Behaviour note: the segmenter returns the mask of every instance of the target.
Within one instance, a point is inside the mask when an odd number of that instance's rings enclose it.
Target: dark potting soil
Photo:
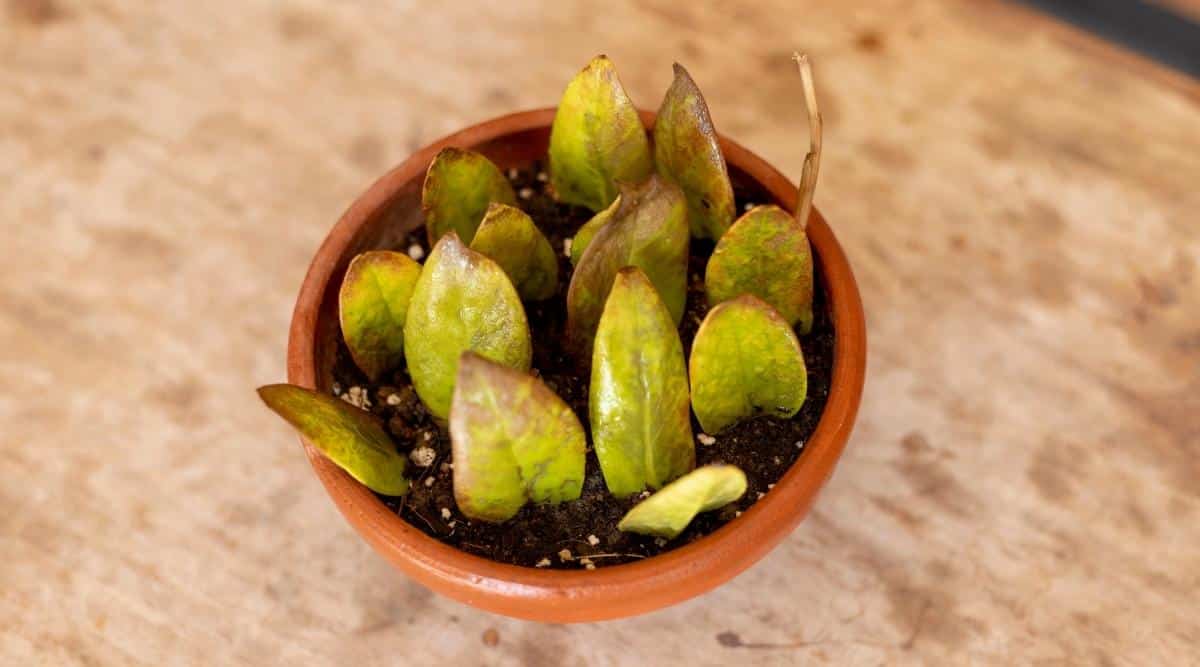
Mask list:
[[[669,541],[621,532],[615,527],[623,515],[645,495],[620,500],[608,494],[595,454],[588,449],[585,481],[580,499],[558,505],[527,505],[512,519],[500,525],[469,520],[459,512],[453,498],[449,432],[437,424],[416,395],[405,369],[370,384],[353,363],[344,344],[340,342],[334,370],[334,393],[361,403],[364,392],[370,411],[385,421],[399,452],[406,455],[424,445],[436,452],[436,460],[426,468],[410,465],[411,491],[403,498],[379,496],[384,503],[421,531],[456,548],[494,560],[517,565],[565,569],[604,566],[655,556],[707,535],[740,514],[770,490],[802,452],[825,407],[832,373],[834,332],[826,307],[820,270],[815,272],[814,325],[810,333],[800,338],[808,373],[808,396],[800,412],[788,421],[764,417],[735,424],[706,445],[698,436],[703,432],[693,416],[697,465],[724,463],[736,465],[746,473],[749,488],[742,498],[723,509],[699,515],[679,537]],[[562,246],[591,215],[586,209],[556,203],[547,193],[541,164],[508,173],[518,195],[520,207],[531,216],[559,254],[560,282],[556,297],[525,306],[533,340],[533,371],[572,407],[588,431],[588,381],[564,348],[565,298],[572,268]],[[703,288],[704,268],[714,244],[692,240],[687,305],[680,332],[686,355],[707,309]],[[770,197],[755,186],[734,180],[738,212],[750,205],[769,202]],[[429,250],[423,229],[410,235],[402,253],[417,245],[426,256]]]

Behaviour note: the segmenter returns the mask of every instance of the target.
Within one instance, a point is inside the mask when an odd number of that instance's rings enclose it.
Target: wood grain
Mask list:
[[[4,0],[0,2],[0,248],[0,662],[15,664],[672,664],[923,663],[1178,664],[1197,660],[1200,515],[1200,108],[1194,82],[1163,80],[1062,41],[1049,23],[1003,5],[945,2],[826,3],[762,2],[711,8],[663,2],[615,2],[600,11],[572,2],[383,9],[374,3],[158,3]],[[441,599],[395,574],[336,515],[287,428],[256,402],[252,387],[283,378],[285,333],[295,292],[311,254],[340,210],[380,172],[436,136],[500,113],[554,103],[565,81],[595,52],[609,53],[636,101],[655,107],[679,59],[706,91],[717,127],[797,176],[807,147],[799,87],[788,57],[795,47],[813,54],[827,127],[818,200],[854,264],[867,307],[872,353],[865,402],[848,453],[809,520],[761,564],[704,598],[639,619],[588,626],[542,626],[489,616]]]

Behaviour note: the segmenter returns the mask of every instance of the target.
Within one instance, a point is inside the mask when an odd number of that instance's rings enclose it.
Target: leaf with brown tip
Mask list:
[[[805,400],[807,391],[807,372],[800,344],[792,328],[769,304],[752,295],[746,294],[718,305],[709,312],[694,337],[689,366],[693,410],[704,431],[713,434],[740,420],[760,415],[789,418],[798,412]]]
[[[694,468],[695,451],[690,422],[687,374],[681,341],[671,316],[648,278],[640,269],[630,266],[618,271],[596,332],[589,397],[590,416],[593,444],[609,491],[620,498],[639,492],[646,487],[658,488]]]
[[[502,268],[489,258],[464,246],[455,232],[448,232],[433,248],[413,291],[405,327],[404,347],[409,372],[418,395],[435,416],[444,419],[448,416],[459,358],[464,351],[471,350],[507,366],[524,371],[530,368],[532,349],[527,319],[518,294]]]
[[[735,216],[734,194],[717,136],[703,95],[685,68],[675,63],[673,81],[658,112],[653,132],[655,161],[658,173],[679,185],[687,198],[689,223],[693,237],[719,239],[729,227]]]
[[[619,521],[618,530],[673,539],[681,533],[697,514],[718,509],[735,501],[745,493],[747,486],[745,474],[737,467],[730,465],[706,465],[676,480],[634,507]]]
[[[570,408],[542,382],[530,375],[493,362],[472,352],[464,352],[459,363],[449,424],[453,451],[454,494],[459,510],[469,518],[500,523],[512,517],[527,502],[555,504],[576,499],[580,496],[584,477],[586,441],[582,425]]]
[[[422,191],[422,206],[429,243],[433,245],[448,231],[455,231],[464,243],[469,245],[491,202],[516,205],[516,197],[511,185],[495,164],[478,152],[448,146],[439,152],[428,169]]]
[[[558,284],[558,259],[549,242],[526,213],[512,206],[493,202],[489,207],[470,246],[474,250],[487,256],[499,264],[505,271],[523,299],[533,301],[544,300],[554,295]]]
[[[407,492],[409,484],[404,475],[406,459],[396,452],[394,445],[377,418],[366,412],[332,396],[287,384],[275,384],[260,387],[257,392],[266,405],[297,429],[303,438],[319,450],[330,460],[373,491],[390,496],[400,496]]]
[[[373,381],[382,373],[397,367],[403,359],[403,330],[411,295],[422,267],[406,254],[390,251],[369,251],[356,256],[350,263],[339,291],[339,319],[344,340],[356,365]]]
[[[645,130],[637,111],[627,95],[610,60],[602,55],[593,59],[567,86],[560,101],[552,126],[549,149],[550,182],[559,201],[584,206],[595,212],[606,208],[617,195],[619,182],[639,183],[653,172],[653,163]]]
[[[657,176],[652,176],[645,184],[622,193],[621,210],[599,230],[584,252],[572,276],[567,295],[567,332],[571,342],[582,358],[590,358],[591,342],[617,271],[626,266],[637,266],[648,276],[677,326],[683,313],[686,298],[689,233],[685,199],[677,186]]]
[[[791,326],[799,325],[801,332],[806,333],[811,329],[813,318],[813,269],[811,249],[804,227],[787,212],[775,205],[756,206],[740,218],[718,242],[707,264],[705,276],[705,288],[710,307],[745,293],[757,296],[773,306]]]

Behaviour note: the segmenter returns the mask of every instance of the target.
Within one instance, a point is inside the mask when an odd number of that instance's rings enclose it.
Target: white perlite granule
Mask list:
[[[568,549],[564,549],[557,553],[560,559],[560,560],[565,562],[573,559],[572,552]]]
[[[589,534],[586,539],[588,543],[592,546],[597,546],[600,542],[599,538],[598,538],[593,534]]]
[[[432,465],[436,459],[437,455],[436,450],[427,446],[420,446],[411,451],[409,458],[414,464],[420,467],[428,467]]]
[[[441,510],[441,515],[444,520],[450,520],[452,515],[450,509],[443,507]]]
[[[371,406],[368,392],[365,388],[358,386],[351,386],[347,392],[340,397],[343,401],[367,411]]]
[[[418,244],[412,244],[408,249],[407,254],[415,261],[419,261],[423,259],[425,255],[424,249]]]
[[[543,568],[548,567],[552,564],[549,558],[543,558],[534,565],[538,568]]]
[[[715,444],[716,440],[715,438],[709,435],[704,433],[700,433],[697,437],[698,441],[703,445],[709,446]]]

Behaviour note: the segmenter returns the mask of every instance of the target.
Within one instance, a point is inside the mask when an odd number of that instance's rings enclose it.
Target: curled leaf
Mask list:
[[[572,276],[567,295],[567,332],[572,343],[585,359],[590,353],[592,337],[617,272],[625,266],[636,266],[646,274],[669,311],[672,320],[677,326],[682,316],[686,299],[689,232],[684,197],[677,186],[657,176],[653,176],[638,188],[622,192],[622,204],[612,220],[601,228],[587,246]]]
[[[464,351],[471,350],[498,363],[524,371],[530,368],[532,350],[528,323],[518,294],[502,268],[489,258],[464,246],[455,232],[449,232],[434,246],[413,291],[405,327],[404,347],[409,371],[416,392],[432,413],[443,420],[448,416],[459,358]]]
[[[570,258],[572,265],[577,265],[584,252],[598,231],[606,225],[621,207],[622,197],[619,193],[611,204],[606,208],[598,212],[586,223],[579,228],[572,240],[570,252]]]
[[[737,467],[730,465],[707,465],[699,468],[676,480],[634,507],[619,521],[618,530],[672,539],[680,534],[697,514],[718,509],[740,498],[746,491],[747,481],[744,473]]]
[[[706,266],[705,287],[710,307],[745,293],[753,294],[770,304],[792,326],[798,325],[803,334],[812,329],[813,271],[811,248],[804,227],[784,210],[774,205],[756,206],[740,218],[718,242]]]
[[[397,453],[393,444],[377,419],[369,413],[331,396],[288,384],[275,384],[260,387],[257,392],[267,406],[286,420],[311,444],[337,465],[373,491],[386,495],[399,496],[407,492],[409,484],[404,475],[406,460]]]
[[[552,126],[549,149],[550,182],[559,200],[598,211],[608,206],[618,193],[617,182],[639,183],[653,172],[653,164],[644,125],[622,86],[612,63],[605,55],[593,59],[568,85],[560,101]]]
[[[687,377],[681,341],[670,314],[646,275],[637,267],[627,267],[618,272],[598,326],[593,353],[589,400],[593,444],[609,491],[620,498],[650,488],[658,488],[694,468],[695,450],[690,424]]]
[[[356,365],[373,381],[382,373],[398,366],[403,359],[403,332],[411,294],[422,268],[406,254],[390,251],[369,251],[356,256],[350,263],[339,291],[339,318],[344,340]]]
[[[486,255],[502,267],[523,299],[534,301],[543,300],[554,295],[558,282],[558,266],[557,257],[549,242],[526,213],[515,207],[493,202],[489,207],[470,245],[471,249]]]
[[[428,169],[422,191],[422,205],[429,242],[433,246],[445,233],[455,231],[464,243],[470,244],[490,202],[516,205],[516,197],[511,185],[498,168],[484,155],[470,150],[448,147],[439,152]]]
[[[717,136],[703,95],[686,70],[680,64],[675,64],[673,81],[658,112],[654,128],[654,155],[658,173],[679,185],[687,198],[689,221],[693,237],[720,239],[735,217],[734,194]]]
[[[699,328],[694,338],[689,367],[693,409],[705,433],[716,433],[739,420],[759,415],[790,418],[798,412],[807,395],[807,374],[801,347],[792,328],[771,306],[753,295],[746,294],[720,304],[710,311]]]
[[[582,426],[570,408],[538,379],[528,374],[503,366],[471,352],[465,352],[460,359],[449,424],[453,451],[455,500],[461,512],[472,519],[501,522],[511,518],[527,501],[555,504],[576,499],[580,496],[584,477],[586,441]]]

